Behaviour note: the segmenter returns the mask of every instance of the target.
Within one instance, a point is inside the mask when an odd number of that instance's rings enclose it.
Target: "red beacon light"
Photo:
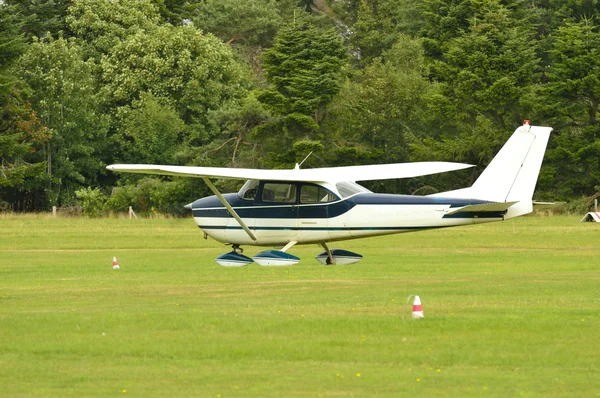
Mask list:
[[[530,125],[530,120],[524,120],[523,125],[527,125],[526,126]]]

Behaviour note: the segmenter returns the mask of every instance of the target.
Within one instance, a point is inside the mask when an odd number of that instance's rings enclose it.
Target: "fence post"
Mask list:
[[[132,208],[132,206],[129,206],[129,219],[136,218],[137,220],[137,215],[135,213]]]
[[[52,219],[56,219],[57,213],[57,208],[56,206],[52,206]]]

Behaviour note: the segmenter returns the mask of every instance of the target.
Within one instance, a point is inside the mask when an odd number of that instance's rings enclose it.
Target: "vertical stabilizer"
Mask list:
[[[526,124],[517,129],[472,186],[472,193],[475,198],[498,202],[517,201],[527,201],[531,202],[549,137],[552,128],[548,127],[530,126]]]
[[[506,219],[529,213],[533,210],[532,205],[532,198],[552,127],[529,126],[529,124],[525,124],[517,129],[471,187],[465,189],[437,194],[435,196],[455,197],[476,199],[494,202],[520,202],[510,207],[506,215]]]

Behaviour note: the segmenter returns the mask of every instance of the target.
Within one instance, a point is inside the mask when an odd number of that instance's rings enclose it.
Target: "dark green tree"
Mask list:
[[[240,101],[226,104],[217,110],[209,112],[209,121],[221,132],[210,144],[206,145],[201,158],[208,159],[210,163],[240,167],[260,167],[259,161],[263,156],[262,146],[256,139],[256,129],[271,121],[271,116],[252,92],[249,96]]]
[[[391,50],[383,52],[383,58],[376,58],[374,62],[359,72],[349,84],[345,85],[333,105],[331,110],[337,131],[330,152],[343,164],[409,162],[411,157],[407,138],[424,133],[424,123],[427,97],[432,89],[432,84],[424,77],[426,70],[421,42],[401,34]],[[409,186],[408,181],[389,181],[370,184],[370,188],[382,191],[401,193],[411,192],[417,188]]]
[[[349,39],[353,53],[356,54],[355,63],[361,66],[365,66],[371,63],[375,58],[382,57],[385,51],[389,51],[402,35],[416,35],[422,28],[423,20],[418,7],[419,2],[415,0],[360,0],[357,5]]]
[[[551,64],[547,72],[548,83],[541,89],[540,98],[544,100],[543,107],[544,118],[556,129],[548,156],[550,161],[546,171],[550,175],[554,176],[553,185],[557,187],[560,195],[564,198],[574,195],[591,195],[600,190],[600,124],[598,118],[600,99],[600,33],[598,27],[590,20],[586,19],[577,23],[568,23],[557,30],[550,53]]]
[[[35,37],[45,37],[49,34],[55,37],[62,31],[66,30],[66,20],[67,10],[71,3],[71,0],[5,0],[3,3],[14,6],[21,16],[22,24],[22,30],[28,38]]]
[[[23,98],[23,93],[18,80],[12,69],[13,65],[26,49],[22,27],[23,23],[15,6],[0,5],[0,12],[0,85],[0,209],[11,209],[15,211],[34,210],[42,197],[44,192],[40,195],[41,181],[43,177],[44,163],[35,161],[33,157],[36,147],[48,140],[47,129],[41,124],[35,113],[26,103]]]
[[[308,23],[290,25],[282,28],[276,38],[275,45],[263,55],[263,64],[267,79],[271,86],[260,93],[258,98],[275,117],[274,121],[260,130],[259,134],[267,145],[272,148],[279,147],[279,159],[295,160],[294,142],[313,142],[309,145],[316,149],[320,148],[319,142],[322,138],[319,134],[320,125],[326,116],[327,106],[339,91],[343,80],[343,71],[347,62],[347,53],[338,34],[333,29],[324,31]],[[307,145],[302,145],[304,151]]]
[[[163,21],[176,26],[182,25],[191,18],[192,13],[194,9],[198,4],[195,2],[191,2],[187,0],[153,0],[158,9]]]
[[[385,62],[378,58],[357,75],[353,80],[342,89],[334,105],[332,112],[335,116],[336,125],[339,130],[336,138],[342,142],[359,144],[359,146],[377,154],[377,161],[382,163],[409,162],[408,147],[405,140],[405,134],[414,134],[420,130],[425,106],[425,97],[431,89],[431,84],[423,77],[425,69],[423,52],[420,41],[411,39],[406,36],[401,36],[392,49],[384,53]]]
[[[195,26],[205,32],[209,32],[220,38],[228,44],[242,44],[268,46],[282,22],[276,0],[206,0],[198,4],[192,19]]]
[[[440,53],[438,58],[431,63],[430,77],[438,83],[437,92],[429,98],[429,110],[434,116],[431,131],[437,131],[437,138],[444,138],[441,144],[435,146],[433,154],[445,159],[451,154],[453,159],[470,163],[487,163],[514,129],[525,119],[530,119],[533,114],[534,90],[540,71],[533,31],[526,19],[521,18],[521,9],[504,5],[498,0],[476,3],[476,7],[462,9],[468,5],[465,1],[453,8],[454,12],[461,16],[448,20],[458,29],[464,29],[463,22],[469,24],[462,33],[437,34],[442,40],[438,41]],[[420,153],[429,154],[432,148],[423,148]],[[468,21],[463,20],[465,12],[472,15]]]
[[[277,31],[283,22],[278,2],[274,0],[206,0],[198,4],[192,15],[193,24],[204,32],[213,34],[232,47],[242,59],[246,61],[254,70],[258,76],[261,72],[259,56],[265,47],[270,47]]]

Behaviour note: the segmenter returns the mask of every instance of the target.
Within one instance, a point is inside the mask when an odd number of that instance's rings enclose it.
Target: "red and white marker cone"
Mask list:
[[[421,301],[419,296],[415,296],[413,303],[413,306],[412,319],[420,319],[424,318],[424,314],[422,308]]]
[[[116,258],[117,257],[113,257],[112,265],[113,263],[113,269],[120,269],[118,262]]]

